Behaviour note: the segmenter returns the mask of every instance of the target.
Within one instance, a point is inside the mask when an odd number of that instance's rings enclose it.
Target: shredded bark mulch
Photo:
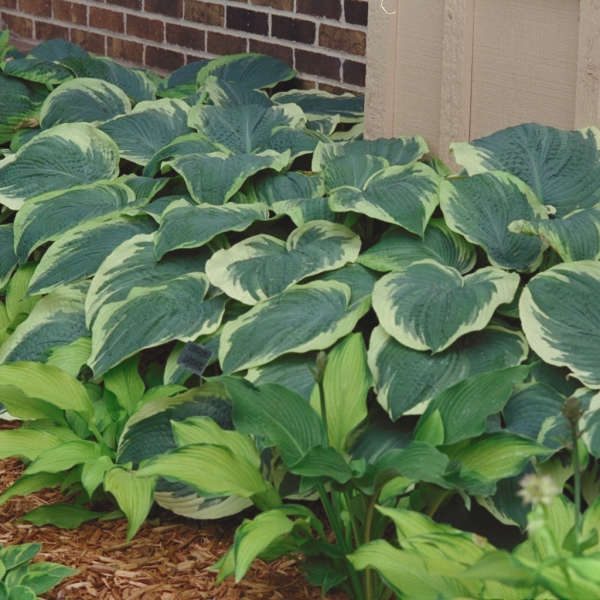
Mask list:
[[[178,517],[167,511],[156,510],[131,542],[125,543],[127,524],[124,519],[103,522],[99,521],[89,522],[74,530],[64,530],[51,526],[38,527],[17,520],[29,510],[64,499],[57,490],[43,490],[26,497],[13,498],[0,508],[0,541],[1,545],[35,542],[44,544],[39,560],[58,562],[79,570],[78,572],[44,595],[47,600],[315,600],[321,598],[320,590],[307,584],[292,558],[281,559],[271,563],[256,561],[244,580],[237,584],[230,579],[219,585],[215,584],[216,574],[206,569],[223,555],[231,543],[234,532],[240,520],[233,518],[215,522],[199,522]],[[24,468],[21,462],[14,459],[0,460],[0,493],[16,480]],[[346,596],[333,594],[326,596],[330,600],[344,600]]]

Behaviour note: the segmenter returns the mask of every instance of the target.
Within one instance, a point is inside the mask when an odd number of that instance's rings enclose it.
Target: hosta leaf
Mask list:
[[[414,262],[425,259],[432,259],[443,265],[455,268],[463,274],[469,272],[475,265],[477,256],[475,248],[462,237],[450,230],[441,219],[434,219],[429,222],[422,238],[401,229],[393,229],[385,233],[381,239],[358,257],[357,262],[371,269],[379,271],[393,271],[405,268]]]
[[[431,168],[421,163],[414,163],[406,166],[395,166],[386,168],[374,174],[366,183],[363,190],[345,186],[333,190],[329,198],[330,208],[335,212],[345,212],[350,211],[365,214],[369,217],[398,225],[422,237],[428,221],[439,202],[439,190],[440,178]]]
[[[14,587],[22,587],[28,590],[37,598],[36,594],[42,594],[54,587],[61,581],[66,578],[77,573],[77,571],[61,564],[46,562],[40,562],[29,565],[20,580],[20,584]],[[17,595],[14,600],[28,600],[28,596],[19,597]],[[12,586],[8,600],[13,600],[12,592]]]
[[[225,324],[220,337],[219,358],[223,372],[229,373],[264,364],[288,352],[300,353],[326,348],[351,331],[360,317],[365,313],[369,306],[359,306],[354,310],[348,310],[351,299],[351,290],[349,286],[338,282],[315,281],[307,284],[294,286],[275,297],[264,300],[239,317]]]
[[[63,529],[75,529],[85,522],[97,519],[102,513],[89,510],[81,506],[63,503],[57,503],[36,508],[30,511],[23,516],[21,520],[31,523],[37,526],[41,526],[50,524]]]
[[[448,226],[465,237],[471,242],[483,247],[491,263],[504,268],[528,272],[532,271],[540,264],[544,247],[540,239],[513,233],[507,228],[512,221],[521,219],[530,220],[537,218],[543,219],[547,216],[543,206],[528,186],[512,175],[500,172],[489,172],[467,178],[459,178],[443,181],[441,188],[440,205]]]
[[[470,275],[462,277],[456,269],[443,266],[429,259],[414,263],[403,270],[385,275],[376,283],[373,294],[373,306],[383,328],[399,342],[416,350],[431,350],[435,353],[444,350],[464,334],[483,329],[488,323],[499,304],[511,302],[520,281],[517,274],[504,272],[494,267],[483,268]]]
[[[144,168],[143,172],[146,177],[153,177],[161,170],[163,163],[168,160],[192,154],[203,154],[218,151],[217,146],[200,134],[196,133],[187,133],[176,138],[158,150],[149,161]]]
[[[28,200],[16,215],[14,225],[15,251],[20,262],[24,263],[31,252],[45,242],[56,239],[59,235],[88,220],[126,208],[134,203],[135,195],[129,187],[120,182],[97,182],[97,183],[74,187],[66,191],[50,192]]]
[[[93,276],[105,258],[122,243],[136,235],[153,233],[155,226],[150,219],[134,219],[123,216],[110,215],[89,220],[61,235],[42,257],[29,284],[28,294],[47,293],[62,285]]]
[[[196,84],[197,74],[200,68],[207,64],[208,60],[195,60],[177,69],[159,83],[157,92],[158,96],[163,97],[184,98],[192,96],[196,93]]]
[[[10,570],[22,564],[28,563],[39,553],[42,548],[42,544],[32,543],[25,543],[27,544],[22,544],[7,546],[0,550],[0,560],[6,569]]]
[[[131,103],[125,93],[114,84],[98,79],[83,77],[63,83],[52,91],[43,103],[40,113],[40,124],[43,129],[48,129],[61,123],[85,122],[92,123],[99,123],[129,112],[131,108]]]
[[[237,193],[248,178],[258,172],[267,169],[278,171],[285,169],[291,160],[288,151],[281,154],[271,150],[267,150],[258,154],[240,154],[232,156],[221,152],[215,152],[208,154],[192,154],[180,157],[165,163],[182,176],[191,195],[197,203],[207,203],[217,205],[223,204]]]
[[[269,97],[264,91],[252,89],[244,86],[237,82],[226,81],[211,75],[205,81],[202,88],[202,94],[206,96],[203,103],[223,107],[228,107],[246,105],[273,106],[273,103]]]
[[[123,176],[122,180],[126,185],[134,191],[136,199],[136,206],[143,207],[153,200],[156,195],[168,184],[169,180],[168,178],[161,178],[157,179],[148,177],[133,175]]]
[[[477,374],[499,370],[520,364],[528,356],[528,347],[522,335],[518,332],[494,325],[491,325],[481,331],[467,334],[445,351],[433,355],[427,352],[419,352],[402,345],[386,333],[382,326],[375,327],[371,335],[368,353],[368,360],[379,402],[393,420],[421,404],[428,402],[442,391],[467,378]]]
[[[17,264],[17,258],[14,249],[14,232],[12,224],[4,224],[0,226],[0,290],[4,288],[8,282],[9,278]]]
[[[309,400],[313,389],[316,383],[314,374],[315,364],[315,355],[312,353],[298,356],[291,355],[279,358],[272,361],[265,365],[248,370],[246,378],[257,386],[269,383],[277,383],[295,392],[307,400]]]
[[[55,448],[48,449],[28,466],[25,472],[26,475],[31,475],[43,472],[57,473],[58,472],[65,472],[74,466],[99,457],[101,452],[100,446],[94,442],[82,440],[78,440],[65,443]]]
[[[49,420],[55,423],[64,424],[64,413],[58,408],[42,400],[36,398],[32,398],[23,393],[19,388],[9,385],[0,387],[0,392],[2,396],[2,404],[8,415],[16,420],[28,421],[43,420]],[[7,416],[4,413],[3,417]]]
[[[598,161],[600,132],[594,127],[573,131],[566,131],[533,123],[529,123],[502,130],[469,143],[456,143],[451,146],[456,160],[472,174],[493,170],[508,171],[528,184],[542,203],[555,207],[557,216],[562,217],[577,209],[593,207],[600,199],[600,165]]]
[[[51,349],[46,363],[57,367],[75,377],[80,373],[81,369],[87,362],[91,353],[91,338],[87,337],[81,337],[70,343],[63,346],[55,347]]]
[[[113,393],[121,407],[125,409],[128,414],[133,414],[140,403],[145,390],[145,384],[139,373],[138,367],[140,358],[136,356],[105,373],[103,379],[105,388]]]
[[[310,120],[314,120],[325,117],[338,116],[341,122],[356,122],[361,120],[364,114],[364,96],[360,95],[346,94],[337,95],[321,90],[290,90],[272,95],[272,100],[278,104],[293,103],[299,105]]]
[[[157,259],[161,259],[166,253],[176,249],[201,247],[217,235],[229,231],[242,231],[246,229],[256,220],[268,220],[269,212],[267,206],[261,203],[245,204],[236,204],[230,203],[223,206],[216,206],[209,204],[190,206],[187,201],[183,200],[172,204],[162,213],[159,229],[155,237],[155,250]]]
[[[4,458],[11,457],[18,457],[30,461],[34,460],[44,452],[50,449],[61,445],[63,442],[59,437],[47,432],[21,428],[14,430],[4,430],[0,432],[0,457]],[[2,499],[4,500],[8,499],[3,494]],[[18,491],[11,495],[21,494]],[[22,493],[24,494],[28,493],[29,489]],[[11,487],[5,493],[9,492]]]
[[[320,280],[325,281],[336,281],[348,285],[351,291],[350,310],[355,310],[368,299],[370,307],[370,298],[375,284],[378,278],[377,275],[358,264],[350,264],[335,271],[331,271],[321,275]]]
[[[326,190],[331,191],[338,189],[337,188],[362,190],[366,185],[370,178],[389,166],[389,162],[385,158],[368,155],[364,156],[357,154],[349,154],[351,155],[338,157],[324,165],[321,173]]]
[[[75,57],[84,58],[89,56],[88,52],[76,44],[63,39],[58,39],[45,40],[29,51],[28,56],[48,61],[58,61],[70,57]]]
[[[58,64],[46,60],[34,58],[18,58],[4,63],[2,67],[4,73],[13,77],[42,84],[49,87],[63,83],[73,78],[72,74],[64,67]]]
[[[519,309],[523,329],[532,348],[544,361],[557,366],[566,366],[587,386],[594,389],[600,389],[600,356],[597,351],[600,340],[600,312],[597,299],[600,292],[600,263],[596,261],[578,261],[570,263],[556,265],[532,278],[521,294]]]
[[[22,360],[45,361],[48,357],[51,350],[57,347],[66,345],[89,333],[85,323],[84,304],[88,285],[84,283],[61,287],[39,300],[27,318],[19,324],[11,335],[0,347],[0,363],[9,363]]]
[[[537,236],[551,247],[566,262],[589,259],[594,260],[600,259],[600,204],[595,207],[581,209],[575,211],[561,218],[557,218],[531,221],[519,220],[512,222],[509,226],[510,232]]]
[[[250,237],[225,250],[219,250],[207,261],[206,272],[211,283],[221,289],[229,296],[246,304],[253,304],[282,292],[291,285],[305,278],[327,270],[337,269],[356,259],[360,249],[360,238],[345,226],[324,221],[311,221],[291,233],[286,242],[266,234]]]
[[[197,83],[198,87],[202,86],[210,75],[220,80],[226,81],[252,89],[271,88],[280,82],[292,79],[295,75],[295,71],[283,61],[268,56],[255,53],[245,53],[225,56],[212,60],[200,68],[197,77]]]
[[[187,115],[189,108],[185,102],[175,99],[160,99],[162,100],[145,101],[138,103],[131,113],[113,119],[103,124],[100,129],[111,137],[116,143],[121,153],[121,157],[143,166],[147,164],[158,150],[178,137],[189,132],[187,124]]]
[[[0,507],[8,501],[15,496],[24,496],[45,488],[51,488],[59,485],[64,479],[64,473],[57,474],[41,473],[34,476],[22,476],[14,483],[5,490],[0,496]]]
[[[0,162],[0,202],[17,211],[27,199],[52,191],[61,190],[102,180],[111,180],[118,176],[119,155],[117,147],[107,135],[88,124],[78,123],[59,125],[38,135],[19,149],[17,153]]]
[[[23,320],[31,311],[39,299],[34,297],[27,297],[27,291],[29,282],[35,270],[36,264],[31,262],[18,268],[11,277],[6,290],[5,301],[6,315],[10,324],[15,324]]]

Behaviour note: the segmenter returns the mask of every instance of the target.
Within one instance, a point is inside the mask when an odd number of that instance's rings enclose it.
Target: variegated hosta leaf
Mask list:
[[[369,155],[349,154],[351,155],[343,155],[328,162],[322,168],[321,173],[325,187],[327,191],[333,191],[342,187],[349,187],[353,189],[362,190],[370,178],[390,165],[386,158]]]
[[[30,50],[28,54],[29,57],[48,61],[58,61],[70,57],[79,57],[84,58],[89,56],[88,52],[84,50],[81,46],[67,40],[58,38],[56,39],[46,40]]]
[[[145,213],[152,217],[157,223],[160,223],[163,213],[172,205],[177,204],[182,206],[185,204],[190,205],[194,204],[192,199],[188,194],[182,195],[173,195],[163,196],[154,200],[142,209]]]
[[[14,210],[18,210],[27,199],[52,191],[61,190],[98,181],[115,179],[119,172],[119,154],[117,146],[107,135],[90,125],[81,123],[59,125],[39,134],[19,149],[17,153],[8,157],[0,162],[0,202]]]
[[[322,281],[334,281],[345,284],[350,287],[351,291],[350,310],[354,310],[358,308],[367,301],[368,303],[366,310],[370,307],[370,300],[372,292],[378,276],[360,265],[356,264],[348,264],[343,268],[325,273],[318,278]]]
[[[321,176],[311,176],[298,172],[291,171],[283,173],[275,174],[267,172],[254,183],[252,191],[257,201],[266,202],[277,215],[287,214],[297,227],[309,221],[317,219],[335,221],[335,216],[329,208],[327,200],[324,196],[325,192]]]
[[[385,233],[380,241],[358,256],[357,262],[371,269],[379,271],[392,271],[405,268],[414,262],[425,259],[433,259],[439,263],[456,269],[464,274],[470,271],[476,265],[476,249],[461,236],[448,229],[442,219],[430,220],[422,238],[401,229],[393,229]]]
[[[120,182],[100,182],[76,187],[65,191],[49,192],[26,201],[15,217],[14,230],[16,255],[21,263],[25,262],[30,253],[45,242],[55,239],[70,229],[91,219],[118,211],[134,203],[135,199],[134,192],[127,186]]]
[[[269,383],[274,383],[279,384],[295,392],[307,400],[310,400],[311,394],[316,383],[314,372],[316,357],[316,353],[309,353],[307,354],[283,356],[259,367],[248,370],[246,378],[257,386]]]
[[[0,117],[0,143],[10,142],[17,131],[25,131],[22,129],[18,129],[20,125],[31,119],[33,119],[39,114],[39,106],[42,98],[38,101],[37,95],[32,92],[23,81],[7,77],[0,73],[0,104],[3,108]]]
[[[300,106],[311,122],[319,118],[339,116],[339,122],[350,123],[361,121],[364,115],[364,96],[360,95],[346,94],[339,95],[320,90],[290,90],[272,95],[272,100],[279,104],[293,103]]]
[[[229,296],[246,304],[254,304],[281,292],[298,281],[321,272],[340,268],[349,262],[355,261],[360,249],[360,238],[345,226],[325,221],[311,221],[291,233],[286,242],[272,236],[264,234],[248,238],[227,249],[217,251],[206,263],[206,273],[211,283],[222,290]]]
[[[99,123],[129,112],[131,108],[131,102],[125,93],[114,84],[98,79],[83,77],[63,83],[52,91],[43,103],[40,113],[40,124],[43,129],[47,129],[61,123],[85,122],[92,123]]]
[[[429,401],[444,390],[471,376],[519,365],[528,356],[528,347],[523,336],[518,332],[496,325],[490,325],[483,330],[465,335],[445,351],[435,354],[413,350],[399,343],[385,332],[380,325],[372,331],[368,352],[368,360],[379,402],[394,421],[406,413],[423,411]]]
[[[8,282],[10,276],[17,264],[17,258],[14,251],[14,239],[13,224],[4,224],[0,226],[0,291],[4,288]]]
[[[29,315],[15,330],[0,348],[0,363],[26,360],[44,362],[53,348],[66,345],[89,333],[85,321],[84,305],[88,286],[87,282],[68,286],[64,286],[39,300]]]
[[[443,181],[441,185],[440,205],[448,226],[471,242],[483,247],[491,263],[503,268],[527,272],[533,271],[541,263],[544,246],[540,240],[529,236],[513,233],[507,228],[512,221],[520,219],[530,220],[548,218],[545,209],[529,187],[514,176],[506,173],[498,172],[490,172],[468,177],[463,177]]]
[[[243,86],[251,89],[270,88],[280,82],[292,79],[296,73],[287,63],[269,56],[256,53],[244,53],[225,56],[212,60],[198,70],[197,83],[198,87],[202,86],[210,75],[220,80]]]
[[[192,96],[196,93],[196,80],[199,69],[209,62],[206,60],[195,60],[175,70],[158,84],[157,95],[161,97],[181,98],[182,99]]]
[[[226,81],[211,75],[205,81],[202,88],[202,92],[206,97],[202,104],[210,104],[221,107],[229,107],[245,105],[273,106],[273,102],[265,92],[259,89],[254,89],[246,87],[237,82]]]
[[[265,364],[286,353],[300,353],[327,348],[354,329],[358,319],[368,310],[369,305],[361,305],[354,310],[349,310],[351,299],[350,286],[337,282],[314,281],[307,284],[294,286],[275,297],[264,300],[239,317],[225,324],[220,337],[219,358],[223,372],[230,373]]]
[[[555,218],[531,221],[519,220],[512,222],[509,226],[510,232],[537,236],[559,254],[563,261],[568,262],[590,259],[595,260],[600,259],[600,205],[590,208],[579,209],[561,218]]]
[[[187,118],[189,107],[183,100],[171,99],[152,100],[138,103],[131,113],[111,120],[103,124],[100,129],[109,135],[116,143],[121,153],[121,157],[143,166],[149,162],[156,152],[179,136],[186,134],[190,131],[187,125]]]
[[[492,170],[508,171],[528,184],[542,203],[555,207],[557,216],[561,217],[581,208],[589,208],[600,202],[600,152],[599,147],[600,131],[593,127],[570,132],[533,123],[529,123],[505,129],[469,143],[456,143],[451,146],[457,162],[465,167],[470,175]]]
[[[600,389],[600,356],[598,349],[600,342],[600,307],[598,300],[600,293],[600,262],[587,260],[557,265],[537,275],[530,281],[521,294],[519,309],[523,329],[532,348],[544,361],[556,366],[566,366],[589,388]]]
[[[142,207],[149,203],[169,182],[169,178],[155,178],[133,175],[124,175],[120,180],[126,185],[133,190],[136,199],[135,202],[136,206]]]
[[[329,198],[330,208],[335,212],[345,212],[349,211],[361,213],[375,219],[398,225],[422,237],[428,221],[438,204],[440,179],[433,169],[421,163],[414,163],[406,166],[392,166],[375,173],[366,183],[363,190],[344,186],[332,191]]]
[[[435,353],[444,350],[464,334],[482,329],[487,325],[498,306],[511,301],[519,285],[519,276],[514,273],[507,273],[494,267],[484,268],[464,277],[454,268],[443,266],[429,258],[412,264],[404,269],[384,276],[376,283],[373,295],[373,306],[383,328],[398,341],[404,345],[417,350],[431,350]]]
[[[203,270],[205,259],[202,255],[167,257],[158,264],[154,257],[154,243],[152,235],[138,235],[118,246],[104,261],[96,273],[86,300],[86,320],[92,332],[92,353],[89,364],[96,375],[100,375],[141,349],[161,344],[176,339],[190,342],[200,335],[214,332],[219,325],[224,309],[224,299],[220,297],[203,301],[209,285]]]
[[[28,294],[47,293],[54,289],[67,283],[73,282],[93,276],[105,258],[118,246],[135,235],[152,233],[156,227],[150,219],[135,219],[122,216],[108,216],[90,220],[60,236],[45,253],[37,267],[29,285]]]
[[[215,152],[208,154],[194,154],[186,155],[164,163],[175,170],[182,176],[191,195],[197,203],[207,203],[217,205],[223,204],[237,193],[248,178],[258,172],[267,169],[278,171],[285,169],[289,165],[290,157],[289,152],[280,153],[270,150],[256,154],[246,154],[230,155],[220,152]]]
[[[185,200],[172,203],[162,214],[159,229],[155,237],[155,253],[159,261],[166,253],[176,249],[201,247],[217,235],[229,231],[242,231],[249,227],[255,220],[267,220],[269,216],[268,208],[264,203],[242,204],[236,204],[230,203],[223,206],[216,206],[209,204],[191,205]]]
[[[41,59],[33,58],[18,58],[3,63],[2,68],[4,73],[13,77],[42,84],[48,87],[58,85],[73,78],[72,73],[63,66],[56,63]]]

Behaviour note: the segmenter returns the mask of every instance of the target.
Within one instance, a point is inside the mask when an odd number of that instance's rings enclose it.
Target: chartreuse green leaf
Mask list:
[[[82,440],[77,440],[64,443],[60,446],[53,448],[47,450],[29,465],[24,474],[31,475],[43,472],[64,472],[76,465],[98,458],[101,452],[100,446],[94,442]]]
[[[64,479],[64,473],[38,473],[40,474],[29,476],[23,476],[5,490],[0,496],[0,507],[14,496],[25,496],[41,489],[54,487],[60,484]]]
[[[58,237],[41,259],[29,284],[28,294],[40,294],[47,293],[59,287],[94,275],[105,258],[122,243],[138,234],[150,234],[155,230],[155,226],[150,219],[135,219],[124,216],[107,215],[86,221],[80,225],[71,229]]]
[[[56,125],[63,123],[86,122],[94,124],[106,121],[119,115],[131,112],[131,103],[128,97],[120,88],[113,84],[103,80],[85,77],[81,77],[62,84],[53,90],[45,100],[40,111],[40,124],[43,129],[48,129]]]
[[[83,123],[59,125],[39,134],[23,146],[14,154],[0,161],[0,203],[14,210],[20,209],[25,200],[49,192],[116,178],[119,172],[119,154],[117,146],[108,136],[91,125]]]
[[[31,252],[45,242],[56,239],[61,234],[88,220],[124,209],[135,203],[135,195],[129,187],[119,182],[97,182],[97,183],[74,187],[66,191],[50,192],[28,200],[16,215],[14,225],[15,251],[20,262],[24,263]]]
[[[488,417],[501,411],[508,401],[516,385],[522,383],[529,373],[530,366],[520,366],[501,370],[475,375],[445,390],[432,400],[416,426],[415,437],[419,440],[419,434],[428,418],[434,413],[439,413],[442,422],[444,435],[441,443],[452,444],[464,439],[476,437],[484,433]]]
[[[128,414],[133,414],[140,403],[145,391],[145,384],[138,372],[139,356],[135,356],[106,372],[103,377],[104,386],[115,395],[121,407],[125,409]]]
[[[330,192],[329,205],[334,212],[357,212],[378,220],[398,225],[422,237],[427,224],[439,201],[439,187],[441,179],[434,170],[422,163],[415,162],[405,166],[391,166],[378,171],[368,179],[362,189],[346,186],[339,187]]]
[[[364,301],[351,311],[351,290],[348,285],[334,281],[314,281],[307,284],[294,286],[275,297],[264,300],[239,317],[226,323],[221,332],[219,347],[219,361],[224,372],[229,373],[265,364],[288,352],[300,353],[327,348],[340,338],[352,331],[357,321],[370,307]]]
[[[41,59],[35,58],[18,58],[3,63],[2,69],[5,74],[17,78],[42,84],[49,87],[60,84],[71,79],[74,76],[64,67],[56,63]]]
[[[104,489],[115,497],[120,508],[128,519],[128,526],[127,539],[130,540],[136,533],[145,520],[153,504],[153,496],[156,482],[156,478],[151,476],[140,476],[135,472],[116,467],[106,473],[104,480]]]
[[[0,362],[6,363],[26,360],[33,361],[46,361],[52,349],[69,344],[82,337],[88,335],[88,330],[85,323],[84,304],[88,286],[86,282],[61,287],[42,298],[35,305],[26,319],[18,325],[10,336],[0,347]]]
[[[443,265],[455,268],[463,274],[468,273],[475,266],[476,258],[476,249],[461,236],[450,230],[441,219],[430,220],[422,238],[399,228],[391,229],[383,235],[381,239],[358,257],[357,262],[371,269],[378,271],[393,271],[402,269],[419,260],[432,259]]]
[[[464,277],[454,268],[441,265],[434,260],[426,259],[412,264],[404,269],[385,275],[375,285],[373,293],[373,306],[383,328],[398,341],[404,345],[417,350],[431,350],[435,353],[446,349],[456,340],[467,333],[483,329],[489,322],[498,306],[511,301],[519,285],[519,276],[493,267],[486,267]]]
[[[26,395],[43,400],[63,410],[72,410],[87,418],[94,412],[85,388],[81,382],[54,366],[32,362],[24,361],[0,365],[0,385],[10,385],[21,389]],[[12,432],[1,432],[7,434]]]
[[[0,386],[0,392],[2,399],[2,405],[9,415],[15,419],[26,420],[49,419],[55,423],[64,423],[64,414],[61,410],[45,401],[36,398],[32,398],[23,393],[19,388],[12,386]],[[6,417],[5,413],[2,417]]]
[[[217,251],[206,263],[206,273],[211,283],[222,290],[229,296],[246,304],[255,304],[260,301],[278,294],[303,279],[321,272],[340,268],[349,262],[354,262],[360,250],[360,238],[349,229],[342,225],[325,221],[311,221],[293,231],[285,242],[275,237],[264,234],[248,238],[227,249]]]
[[[128,114],[117,117],[101,125],[100,129],[107,134],[116,142],[122,158],[143,166],[149,162],[156,152],[179,136],[188,133],[187,119],[189,107],[186,103],[178,99],[143,100]]]
[[[543,242],[548,244],[566,262],[589,259],[597,261],[600,257],[600,205],[594,207],[579,209],[560,218],[529,221],[525,220],[512,221],[509,226],[509,230],[514,233],[538,236]]]
[[[75,377],[79,375],[82,367],[86,364],[91,352],[91,338],[85,336],[79,338],[72,342],[63,346],[58,346],[51,349],[46,363],[57,367]]]
[[[27,586],[17,585],[12,585],[8,594],[6,597],[7,600],[37,600],[38,597],[35,593],[31,588]]]
[[[440,205],[448,227],[484,249],[491,263],[500,267],[526,272],[531,272],[539,266],[544,248],[542,241],[533,237],[514,233],[509,230],[510,222],[521,219],[530,220],[547,218],[546,210],[529,186],[514,176],[503,172],[493,171],[470,177],[466,177],[444,180],[441,185]]]
[[[322,118],[331,117],[339,117],[340,122],[353,123],[362,120],[364,113],[364,96],[351,94],[332,94],[323,90],[292,90],[276,93],[270,99],[279,104],[293,103],[301,107],[304,112],[311,121]]]
[[[292,79],[296,73],[287,63],[269,56],[256,53],[244,53],[224,56],[210,61],[201,67],[197,75],[197,86],[201,88],[209,76],[215,77],[219,80],[236,84],[250,89],[271,88],[280,82]]]
[[[94,492],[100,485],[103,481],[106,473],[113,468],[114,464],[110,457],[102,454],[101,456],[88,460],[83,464],[81,474],[81,482],[83,487],[90,498]]]
[[[454,143],[451,147],[457,162],[465,167],[469,175],[494,170],[508,171],[528,184],[542,203],[555,207],[557,216],[562,217],[579,208],[589,208],[600,201],[599,129],[590,127],[575,131],[566,131],[533,123],[529,123],[501,130],[489,136],[466,143]]]
[[[57,503],[56,504],[41,506],[30,511],[21,518],[21,520],[40,526],[50,524],[63,529],[76,529],[84,522],[97,519],[102,513],[89,510],[75,504]]]
[[[27,296],[28,286],[36,267],[35,263],[27,263],[16,270],[12,276],[8,284],[5,297],[5,304],[7,316],[12,325],[19,322],[32,311],[39,299]]]
[[[289,466],[295,465],[313,448],[324,445],[326,440],[321,419],[306,400],[294,392],[276,384],[266,384],[258,387],[245,380],[226,376],[223,381],[233,402],[233,421],[239,432],[264,438],[267,444],[278,448],[285,463]]]
[[[162,214],[160,222],[160,227],[155,237],[155,251],[158,261],[168,252],[178,249],[200,247],[219,234],[230,231],[242,231],[249,227],[256,220],[268,220],[269,214],[267,205],[263,203],[243,204],[236,204],[230,203],[223,206],[216,206],[209,204],[202,204],[192,207],[185,199],[171,204]]]
[[[43,594],[55,586],[65,578],[78,572],[75,570],[60,564],[48,562],[37,562],[28,566],[22,573],[18,572],[18,583],[15,587],[22,587],[31,591],[36,599],[36,594]],[[13,599],[12,592],[14,583],[10,582],[10,589],[9,600],[29,600],[29,596],[15,596]],[[6,579],[7,582],[11,579],[10,574]]]
[[[532,348],[544,361],[557,366],[566,366],[587,386],[594,389],[600,389],[600,357],[597,351],[600,335],[600,311],[597,300],[600,289],[600,264],[596,261],[579,261],[556,265],[531,279],[521,295],[519,306],[519,311],[523,329]]]
[[[0,549],[0,561],[6,570],[11,570],[21,565],[29,563],[40,551],[42,549],[42,545],[37,543],[28,543],[24,544],[12,545]]]

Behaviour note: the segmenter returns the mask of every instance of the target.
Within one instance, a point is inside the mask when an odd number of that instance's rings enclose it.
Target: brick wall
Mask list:
[[[21,43],[59,37],[71,40],[94,53],[107,55],[125,62],[147,65],[151,69],[170,71],[192,60],[239,52],[261,52],[284,60],[295,67],[299,74],[298,86],[319,88],[331,91],[364,91],[367,11],[367,0],[65,0],[0,0],[0,25],[11,30]]]

